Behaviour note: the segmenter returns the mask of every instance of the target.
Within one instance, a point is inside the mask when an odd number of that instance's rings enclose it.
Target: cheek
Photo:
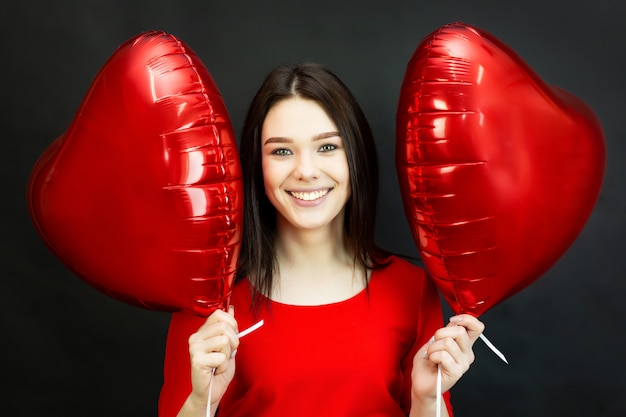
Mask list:
[[[344,183],[347,189],[350,190],[351,186],[351,180],[349,168],[347,161],[348,160],[344,160],[340,163],[336,163],[334,166],[336,179],[337,178],[340,182]]]
[[[346,186],[346,202],[349,200],[352,195],[351,179],[348,166],[347,165],[347,161],[346,164],[344,172],[344,179]]]

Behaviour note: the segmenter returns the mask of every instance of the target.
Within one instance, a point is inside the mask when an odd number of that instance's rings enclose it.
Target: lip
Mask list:
[[[288,190],[287,193],[289,195],[299,204],[304,205],[314,205],[319,203],[331,192],[333,188],[320,188],[312,190]]]

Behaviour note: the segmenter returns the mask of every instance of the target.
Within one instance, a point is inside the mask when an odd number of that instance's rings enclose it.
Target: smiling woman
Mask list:
[[[213,415],[228,416],[324,415],[342,417],[372,415],[401,416],[431,416],[445,399],[446,415],[453,415],[448,395],[437,397],[437,370],[441,367],[445,392],[467,371],[474,357],[472,347],[485,326],[472,316],[457,316],[444,328],[437,290],[424,270],[378,247],[373,240],[378,187],[378,169],[374,140],[362,111],[347,87],[330,70],[312,63],[292,67],[279,67],[270,73],[251,104],[241,140],[241,156],[244,185],[244,232],[237,282],[233,291],[230,312],[219,310],[205,320],[184,312],[173,314],[168,337],[165,365],[165,380],[160,401],[160,417]],[[240,341],[239,329],[247,329],[262,321],[263,325]]]
[[[350,195],[350,181],[348,164],[342,140],[334,123],[319,104],[312,100],[303,99],[296,96],[279,101],[268,112],[262,128],[262,162],[265,192],[270,202],[276,208],[278,226],[282,229],[290,227],[320,231],[322,227],[334,227],[343,228],[345,212],[345,205]]]

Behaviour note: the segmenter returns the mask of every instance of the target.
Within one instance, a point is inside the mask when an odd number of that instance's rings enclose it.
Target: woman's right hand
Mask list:
[[[217,406],[233,378],[235,370],[235,364],[234,353],[239,345],[238,326],[234,316],[234,310],[231,305],[228,312],[218,309],[208,317],[206,321],[189,339],[189,347],[191,366],[192,391],[178,416],[197,415],[195,410],[202,410],[206,413],[209,386],[213,377],[211,397],[211,415],[215,414]],[[192,412],[186,414],[185,410]]]

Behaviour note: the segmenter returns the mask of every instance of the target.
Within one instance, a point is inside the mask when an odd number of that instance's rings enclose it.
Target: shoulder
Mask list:
[[[424,268],[396,255],[391,255],[382,261],[382,266],[374,269],[369,283],[370,289],[382,290],[396,292],[408,292],[414,296],[416,292],[421,292],[424,286],[428,284],[429,279]]]
[[[396,255],[391,255],[384,260],[383,261],[383,266],[375,270],[378,274],[386,276],[394,277],[394,279],[411,281],[428,279],[424,268]]]
[[[407,300],[412,306],[416,303],[424,302],[439,301],[437,288],[433,280],[429,276],[424,268],[396,255],[392,255],[385,259],[384,266],[374,269],[369,286],[372,293],[376,293],[385,294],[398,300]]]
[[[251,304],[252,300],[251,291],[251,287],[247,278],[244,278],[234,284],[230,299],[231,304],[238,306],[246,305]]]
[[[230,297],[230,304],[235,308],[235,314],[240,330],[247,328],[255,323],[258,318],[254,312],[252,296],[252,287],[247,278],[244,278],[234,284],[233,290]]]

